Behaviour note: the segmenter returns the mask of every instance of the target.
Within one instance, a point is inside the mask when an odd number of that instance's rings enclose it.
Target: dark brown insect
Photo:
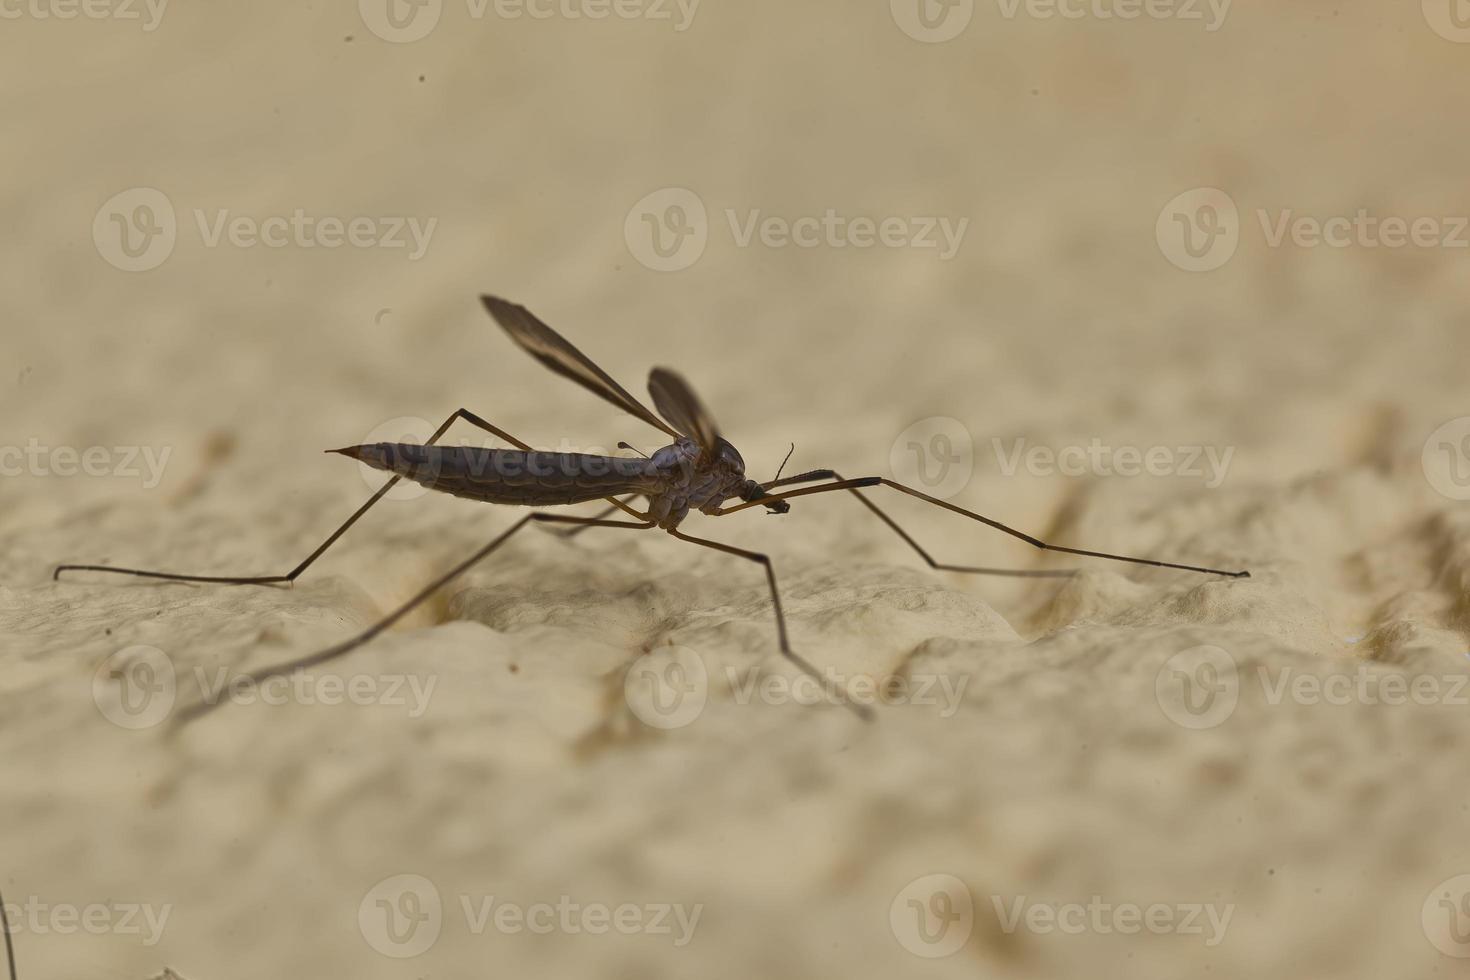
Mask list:
[[[491,296],[481,297],[486,308],[513,340],[549,369],[568,378],[669,436],[674,441],[645,458],[538,451],[465,409],[457,410],[423,444],[382,443],[332,450],[394,475],[318,547],[286,575],[246,577],[189,575],[97,565],[61,565],[54,571],[101,571],[170,580],[232,584],[291,583],[402,478],[456,496],[494,503],[550,507],[606,498],[611,506],[591,518],[533,511],[361,634],[320,652],[250,674],[255,682],[334,659],[371,640],[530,523],[573,525],[566,536],[591,527],[662,530],[679,539],[761,564],[768,579],[780,650],[797,667],[821,682],[819,671],[790,648],[775,575],[768,555],[686,534],[679,528],[691,510],[717,517],[760,506],[773,513],[787,513],[792,498],[840,490],[849,491],[936,570],[1027,577],[1062,577],[1073,571],[1016,570],[941,564],[860,490],[883,486],[959,514],[1048,551],[1231,577],[1250,574],[1053,545],[991,519],[880,476],[845,479],[831,469],[815,470],[763,483],[747,478],[743,460],[682,377],[665,367],[652,370],[648,388],[659,415],[648,409],[577,349],[523,307]],[[517,448],[446,447],[434,445],[456,419],[465,420]],[[200,703],[180,713],[183,721],[213,705]],[[867,718],[867,709],[844,698],[842,702]],[[606,518],[619,509],[632,520]],[[642,511],[631,504],[638,496],[647,500]],[[779,488],[803,483],[816,485],[776,492]]]

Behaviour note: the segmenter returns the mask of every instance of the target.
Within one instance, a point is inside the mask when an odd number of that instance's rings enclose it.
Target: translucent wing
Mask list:
[[[575,382],[636,417],[674,437],[679,435],[567,341],[523,307],[489,295],[480,297],[488,311],[516,343],[551,370]]]
[[[654,368],[649,377],[649,390],[658,412],[682,433],[694,439],[708,454],[715,455],[720,437],[714,421],[686,381],[681,376],[666,368]]]

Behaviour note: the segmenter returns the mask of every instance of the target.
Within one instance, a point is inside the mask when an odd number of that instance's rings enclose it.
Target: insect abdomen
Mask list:
[[[587,454],[380,443],[335,450],[372,466],[396,474],[434,490],[469,499],[502,504],[546,505],[571,504],[629,492],[647,492],[657,489],[662,481],[647,460]]]

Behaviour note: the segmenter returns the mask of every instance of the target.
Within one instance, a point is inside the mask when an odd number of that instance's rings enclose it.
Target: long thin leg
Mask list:
[[[401,477],[394,475],[308,556],[286,574],[262,576],[216,576],[181,574],[121,567],[84,564],[65,564],[57,566],[53,573],[53,580],[58,580],[63,571],[95,571],[175,581],[205,582],[224,584],[276,584],[293,582],[373,506],[400,481]],[[530,451],[531,447],[462,407],[442,423],[424,444],[434,444],[457,419],[462,419],[521,449]],[[614,506],[640,519],[645,516],[626,506],[615,501]]]
[[[298,659],[259,669],[244,676],[253,687],[272,677],[281,676],[337,658],[367,643],[414,609],[436,592],[492,553],[520,529],[533,522],[564,523],[591,526],[627,528],[646,530],[654,526],[654,522],[611,521],[539,512],[535,512],[525,516],[480,549],[421,590],[403,604],[367,629],[343,642]],[[176,719],[180,726],[224,703],[222,699],[211,702],[201,701],[180,711]]]
[[[1108,559],[1156,567],[1170,568],[1238,578],[1250,577],[1249,571],[1228,571],[1212,568],[1053,545],[996,521],[885,478],[875,476],[846,480],[774,494],[752,502],[747,502],[713,511],[714,515],[723,516],[771,501],[832,491],[857,489],[883,485],[974,520],[1033,545],[1039,549],[1082,556]]]
[[[858,489],[849,488],[853,496],[905,541],[932,569],[965,573],[1024,578],[1070,578],[1076,575],[1076,570],[1027,570],[958,565],[938,562],[907,532],[889,515],[875,504]],[[775,481],[765,485],[767,490],[780,486],[824,480],[844,480],[841,475],[832,470],[817,470]]]
[[[759,563],[764,567],[771,595],[777,629],[779,645],[782,654],[801,670],[822,685],[827,682],[812,664],[793,651],[789,645],[784,615],[778,588],[771,561],[768,555],[685,534],[670,527],[669,533],[679,539]],[[840,702],[852,710],[865,721],[872,721],[872,711],[868,706],[855,703],[850,697],[843,697]]]
[[[614,499],[613,503],[592,515],[592,519],[602,519],[622,508],[631,501],[637,498],[640,494],[632,494]],[[550,528],[542,528],[548,532],[562,538],[571,538],[581,533],[591,526],[583,524],[564,529]]]
[[[11,931],[7,913],[4,906],[3,896],[0,896],[0,925],[3,925],[4,940],[10,980],[17,980],[17,973],[12,944]]]

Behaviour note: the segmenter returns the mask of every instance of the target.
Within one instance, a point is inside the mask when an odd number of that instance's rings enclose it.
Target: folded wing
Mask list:
[[[715,455],[720,437],[716,424],[685,379],[670,369],[659,367],[650,372],[649,391],[658,412],[679,431],[693,439],[711,456]]]
[[[517,344],[548,368],[593,392],[628,413],[674,437],[678,434],[566,340],[523,307],[485,294],[481,299],[487,310]]]

